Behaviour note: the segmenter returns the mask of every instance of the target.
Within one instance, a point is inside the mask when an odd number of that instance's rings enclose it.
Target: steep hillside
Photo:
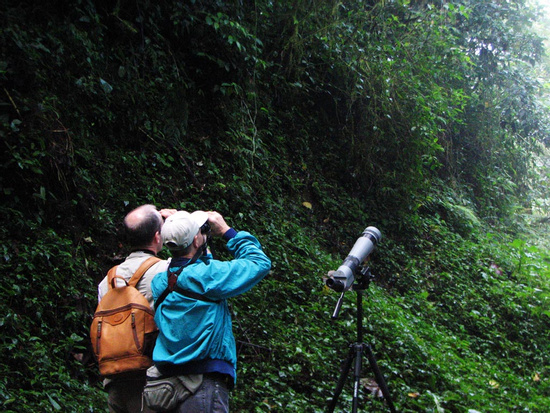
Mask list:
[[[537,99],[537,84],[522,72],[526,63],[543,53],[536,36],[521,35],[531,14],[522,1],[506,2],[491,27],[503,35],[482,53],[475,48],[486,44],[488,1],[472,9],[469,3],[432,7],[431,2],[193,2],[7,1],[2,18],[0,74],[3,82],[1,206],[4,224],[0,230],[2,249],[0,403],[3,411],[106,411],[105,397],[88,342],[88,329],[96,302],[96,284],[127,252],[117,233],[124,213],[143,203],[188,210],[219,210],[233,227],[255,233],[273,262],[272,272],[255,290],[231,302],[235,334],[239,342],[239,380],[232,397],[232,411],[324,412],[336,386],[340,366],[356,336],[356,291],[347,291],[339,318],[331,319],[339,295],[325,286],[326,273],[338,267],[366,226],[377,226],[383,237],[368,261],[375,277],[363,299],[365,342],[372,345],[397,411],[549,411],[550,256],[546,244],[532,240],[544,231],[521,218],[529,205],[532,158],[548,134],[548,113]],[[387,407],[369,381],[374,375],[364,359],[361,411],[387,411]],[[350,410],[352,376],[339,398],[339,410]],[[222,243],[213,244],[214,252],[227,259]]]

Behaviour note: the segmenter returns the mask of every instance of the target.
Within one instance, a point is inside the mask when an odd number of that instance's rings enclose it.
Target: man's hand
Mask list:
[[[172,215],[173,214],[177,212],[177,210],[175,209],[162,209],[158,212],[160,212],[161,216],[165,219]]]
[[[213,236],[223,236],[230,228],[228,224],[225,221],[222,215],[217,212],[213,211],[208,211],[208,221],[211,227],[211,231]]]

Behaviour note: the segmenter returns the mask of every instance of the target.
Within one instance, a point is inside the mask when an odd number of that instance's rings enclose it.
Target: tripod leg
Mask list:
[[[340,376],[335,390],[331,401],[327,409],[327,413],[333,413],[337,403],[338,398],[341,393],[350,370],[354,355],[353,347],[351,347],[348,356],[342,365],[341,375]]]
[[[370,345],[364,345],[367,351],[367,356],[371,367],[375,375],[376,381],[380,388],[391,412],[395,413],[396,411],[392,401],[390,393],[385,380],[379,368],[373,353]]]
[[[363,345],[361,344],[355,344],[355,357],[354,380],[354,387],[352,407],[352,413],[356,413],[358,411],[359,397],[359,393],[361,374],[362,355]]]

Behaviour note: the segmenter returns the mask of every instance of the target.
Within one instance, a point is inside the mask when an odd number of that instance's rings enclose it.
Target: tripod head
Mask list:
[[[355,269],[355,279],[352,285],[351,289],[359,294],[363,291],[369,288],[371,282],[376,278],[371,272],[369,267],[357,266]],[[331,318],[336,319],[340,312],[346,290],[343,290],[337,302],[335,310]]]
[[[375,280],[376,277],[372,274],[369,267],[365,267],[359,266],[356,270],[356,277],[355,282],[352,287],[352,290],[356,291],[360,291],[368,289],[371,281]]]

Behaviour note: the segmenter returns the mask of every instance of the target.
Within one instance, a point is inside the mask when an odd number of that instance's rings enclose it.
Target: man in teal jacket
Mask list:
[[[179,210],[167,219],[162,228],[163,242],[171,251],[173,257],[167,270],[156,275],[151,285],[156,308],[155,317],[159,332],[153,355],[154,364],[163,375],[196,377],[202,375],[202,383],[195,393],[178,406],[175,412],[228,412],[229,397],[228,392],[233,386],[236,378],[236,348],[227,300],[249,290],[265,277],[271,268],[271,261],[264,253],[258,240],[248,232],[231,229],[219,213],[198,211],[191,214]],[[210,230],[213,236],[223,237],[227,242],[227,248],[235,259],[228,261],[215,260],[205,248]],[[173,291],[168,293],[169,278],[174,281]]]

